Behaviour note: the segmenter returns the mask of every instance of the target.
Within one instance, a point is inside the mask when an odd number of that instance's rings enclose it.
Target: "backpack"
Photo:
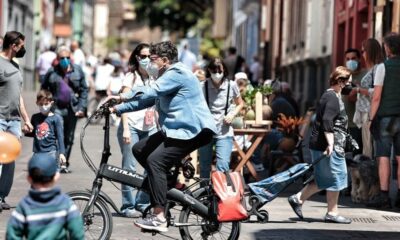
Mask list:
[[[226,172],[214,171],[211,175],[212,185],[213,183],[213,189],[217,197],[217,204],[214,203],[214,208],[217,214],[217,220],[220,222],[226,222],[243,220],[248,218],[248,214],[246,208],[244,194],[244,182],[242,177],[239,172]]]

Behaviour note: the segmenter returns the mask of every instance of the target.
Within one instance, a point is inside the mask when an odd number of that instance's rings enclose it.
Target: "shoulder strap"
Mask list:
[[[372,79],[371,83],[370,88],[374,88],[374,72],[376,68],[377,65],[374,65],[371,72],[372,78]]]
[[[230,80],[228,80],[228,89],[225,109],[225,117],[227,114],[229,102],[230,88]],[[209,106],[209,101],[208,86],[208,82],[206,79],[205,84],[205,92],[207,105]]]
[[[230,87],[230,81],[228,78],[228,85],[227,96],[225,110],[225,117],[227,114],[228,107],[229,101]]]
[[[208,86],[208,80],[206,80],[205,83],[205,92],[207,105],[209,108],[209,101]]]
[[[236,191],[235,185],[234,185],[230,175],[230,171],[226,171],[225,173],[227,184],[227,186],[231,186],[233,191],[233,192],[237,192]]]

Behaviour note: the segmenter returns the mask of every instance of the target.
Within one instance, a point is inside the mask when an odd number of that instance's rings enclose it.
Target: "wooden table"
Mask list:
[[[259,179],[257,173],[254,168],[251,162],[249,161],[254,152],[266,134],[271,130],[268,129],[270,128],[266,129],[248,128],[250,129],[234,129],[234,133],[236,136],[239,135],[248,135],[252,144],[251,145],[247,150],[246,152],[240,147],[238,143],[234,140],[234,144],[236,148],[241,159],[240,160],[239,164],[235,167],[234,171],[242,171],[242,170],[245,164],[249,170],[249,171],[254,178],[258,181]]]

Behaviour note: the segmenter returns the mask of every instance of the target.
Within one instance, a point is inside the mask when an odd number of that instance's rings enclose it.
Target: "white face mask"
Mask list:
[[[153,79],[157,79],[157,78],[159,75],[159,69],[157,65],[158,64],[152,63],[150,62],[145,69],[149,76],[153,78]]]
[[[223,76],[223,73],[213,73],[211,74],[211,78],[214,82],[218,83],[222,80]]]
[[[48,105],[45,105],[39,106],[39,111],[43,114],[48,114],[50,112],[52,105],[50,102]]]

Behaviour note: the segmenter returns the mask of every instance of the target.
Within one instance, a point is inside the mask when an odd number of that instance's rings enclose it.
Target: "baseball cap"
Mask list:
[[[248,78],[246,73],[242,72],[237,72],[239,73],[236,73],[234,77],[236,78],[234,79],[246,79],[247,81]]]
[[[40,170],[40,174],[44,177],[51,177],[55,175],[57,171],[58,167],[57,161],[55,157],[50,154],[46,153],[35,153],[30,160],[28,164],[28,169],[30,176],[35,168]]]

